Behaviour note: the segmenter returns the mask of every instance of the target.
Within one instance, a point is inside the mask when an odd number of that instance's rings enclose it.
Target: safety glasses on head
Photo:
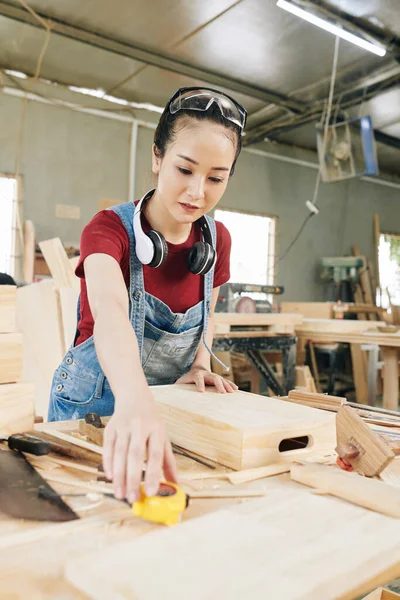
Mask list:
[[[207,111],[213,103],[217,104],[223,117],[235,124],[243,131],[246,123],[247,115],[247,111],[235,100],[231,97],[217,90],[209,88],[189,87],[191,88],[180,88],[170,101],[169,108],[171,115],[181,110]]]

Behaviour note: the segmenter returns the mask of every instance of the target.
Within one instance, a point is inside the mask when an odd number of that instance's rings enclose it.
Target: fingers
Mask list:
[[[123,499],[126,497],[126,474],[128,450],[130,439],[129,433],[123,431],[119,433],[114,446],[113,471],[114,494],[116,498]]]
[[[164,450],[164,455],[163,466],[164,476],[167,481],[174,483],[178,483],[178,473],[175,459],[170,442],[166,439]]]
[[[127,491],[126,495],[130,503],[135,502],[140,496],[140,487],[145,457],[146,445],[147,440],[142,436],[140,430],[136,429],[131,435],[128,451],[127,469],[126,471]]]
[[[224,387],[225,385],[225,390],[229,393],[231,393],[238,390],[238,386],[233,382],[229,380],[225,379],[223,379]]]
[[[197,391],[202,392],[206,391],[205,390],[205,373],[207,372],[198,371],[194,377],[194,381],[196,385]]]
[[[104,432],[103,445],[103,466],[105,474],[108,480],[113,480],[113,469],[114,447],[116,439],[116,432],[111,426],[107,425]]]
[[[161,426],[154,430],[148,439],[148,454],[145,481],[145,489],[147,497],[157,494],[161,477],[164,451],[165,437],[165,433],[163,436],[162,428]]]

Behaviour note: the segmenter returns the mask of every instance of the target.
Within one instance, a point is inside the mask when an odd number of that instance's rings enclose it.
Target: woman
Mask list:
[[[199,391],[204,391],[206,385],[213,385],[221,394],[238,389],[235,384],[210,371],[210,357],[213,335],[213,315],[220,285],[229,281],[230,235],[224,226],[205,215],[215,207],[223,195],[241,149],[241,136],[246,122],[246,111],[232,98],[212,89],[182,88],[167,103],[156,130],[152,152],[152,171],[157,177],[157,186],[136,203],[124,203],[97,214],[82,232],[81,255],[76,273],[81,279],[80,305],[78,309],[78,325],[75,341],[55,373],[51,391],[49,420],[81,418],[89,412],[112,416],[105,429],[103,463],[106,476],[113,481],[115,496],[134,502],[139,494],[143,464],[147,454],[145,488],[148,495],[156,494],[162,470],[167,480],[176,482],[176,465],[164,425],[148,385],[180,383],[195,383]]]

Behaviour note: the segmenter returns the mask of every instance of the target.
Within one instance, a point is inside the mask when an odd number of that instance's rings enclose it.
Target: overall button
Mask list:
[[[141,295],[141,291],[137,290],[135,292],[134,290],[133,296],[133,300],[138,301],[140,299]]]
[[[60,392],[64,389],[63,388],[62,384],[58,384],[56,388],[57,393],[58,392]]]
[[[71,357],[69,356],[67,356],[65,361],[67,365],[71,365],[73,361]]]
[[[67,379],[68,376],[66,372],[61,372],[60,376],[62,377],[60,378]]]

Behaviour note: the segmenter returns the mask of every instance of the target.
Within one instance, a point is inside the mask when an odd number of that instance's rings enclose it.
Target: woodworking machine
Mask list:
[[[320,279],[326,283],[333,283],[336,289],[334,301],[340,300],[344,302],[354,302],[354,290],[355,284],[359,282],[360,270],[365,268],[365,259],[362,257],[346,256],[344,257],[325,257],[321,258],[320,269]]]
[[[284,293],[284,286],[268,285],[259,285],[232,283],[228,283],[221,286],[216,308],[216,312],[228,312],[267,313],[272,312],[272,307],[269,298],[272,295],[279,295]]]

